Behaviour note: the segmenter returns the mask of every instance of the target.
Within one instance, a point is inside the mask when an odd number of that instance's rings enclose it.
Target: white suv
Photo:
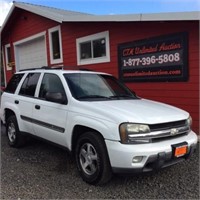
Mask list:
[[[166,167],[188,158],[192,154],[196,147],[197,143],[197,136],[191,129],[192,122],[190,115],[186,112],[177,108],[164,104],[140,98],[137,96],[115,78],[109,74],[85,71],[72,71],[57,69],[35,69],[22,71],[15,74],[9,82],[1,100],[1,119],[6,125],[6,130],[8,137],[9,145],[13,147],[18,147],[24,144],[28,135],[32,135],[60,145],[66,148],[75,155],[77,166],[83,180],[91,184],[102,184],[108,181],[111,177],[112,173],[122,173],[146,172]]]

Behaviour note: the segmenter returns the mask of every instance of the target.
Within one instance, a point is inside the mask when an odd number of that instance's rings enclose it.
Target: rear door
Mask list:
[[[34,100],[33,113],[33,126],[35,134],[40,137],[61,145],[66,146],[66,139],[64,133],[65,133],[67,116],[67,99],[65,91],[62,83],[58,75],[51,73],[44,73],[39,91],[38,98]],[[50,94],[61,95],[62,95],[64,101],[59,103],[46,97]]]
[[[22,84],[21,88],[20,88],[17,96],[16,96],[14,101],[17,106],[19,107],[21,124],[21,131],[26,132],[33,134],[35,134],[34,133],[32,125],[32,116],[33,106],[35,99],[35,94],[36,88],[39,78],[41,74],[39,73],[28,73]]]

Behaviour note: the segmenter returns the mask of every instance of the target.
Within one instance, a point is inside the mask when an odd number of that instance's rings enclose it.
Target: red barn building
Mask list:
[[[15,71],[27,68],[35,68],[43,66],[73,66],[74,69],[83,68],[110,73],[119,78],[124,82],[141,97],[159,101],[179,107],[189,112],[193,119],[193,128],[199,135],[199,28],[200,12],[167,13],[153,14],[113,15],[100,16],[68,11],[42,6],[15,2],[12,7],[1,29],[1,46],[3,71],[5,75],[5,82],[7,82]]]

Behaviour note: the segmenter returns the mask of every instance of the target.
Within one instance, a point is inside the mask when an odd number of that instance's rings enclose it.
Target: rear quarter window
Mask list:
[[[15,93],[16,89],[19,84],[21,80],[24,75],[24,73],[20,73],[22,74],[17,74],[13,75],[13,76],[10,81],[9,81],[7,86],[5,90],[5,92],[11,93]]]

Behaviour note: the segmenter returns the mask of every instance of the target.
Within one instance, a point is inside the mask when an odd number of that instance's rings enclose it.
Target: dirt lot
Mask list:
[[[191,158],[191,159],[171,167],[155,173],[133,176],[120,176],[114,175],[111,181],[104,186],[91,186],[82,181],[76,169],[75,163],[66,151],[43,142],[34,140],[28,145],[23,148],[18,149],[10,148],[7,144],[7,140],[4,127],[2,127],[1,134],[1,199],[111,199],[199,199],[199,148]]]

